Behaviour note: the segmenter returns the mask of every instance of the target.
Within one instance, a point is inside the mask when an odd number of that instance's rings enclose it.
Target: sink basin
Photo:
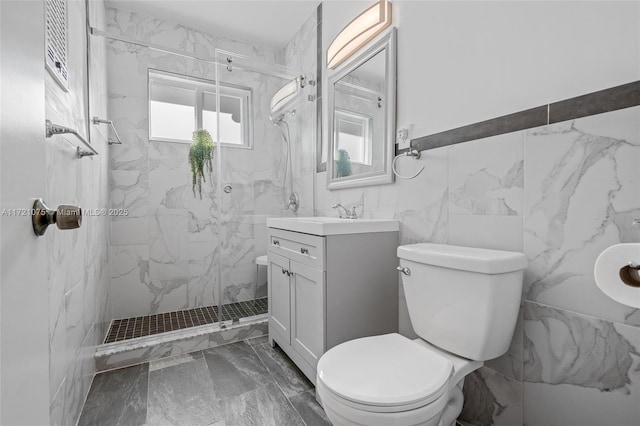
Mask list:
[[[368,233],[399,231],[399,221],[390,219],[345,219],[334,217],[282,217],[280,218],[267,218],[267,227],[322,236],[330,235]]]

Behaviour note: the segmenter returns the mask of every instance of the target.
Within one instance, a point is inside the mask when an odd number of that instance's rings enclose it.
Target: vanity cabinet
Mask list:
[[[277,344],[289,356],[311,381],[315,383],[317,362],[324,352],[336,345],[356,338],[398,331],[398,280],[396,251],[398,244],[398,232],[371,232],[355,234],[314,235],[269,227],[268,270],[269,302],[269,339],[272,345]]]

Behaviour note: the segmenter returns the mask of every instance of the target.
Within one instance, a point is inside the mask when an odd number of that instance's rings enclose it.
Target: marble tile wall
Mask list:
[[[89,389],[94,372],[93,354],[104,333],[105,321],[110,318],[108,311],[110,216],[84,216],[81,228],[72,231],[48,230],[44,237],[49,255],[47,269],[50,300],[49,316],[50,340],[49,373],[50,415],[51,425],[76,424]],[[46,96],[46,117],[54,123],[78,129],[82,135],[87,135],[87,99],[89,99],[89,115],[108,119],[106,84],[106,48],[104,40],[93,36],[89,40],[89,65],[90,85],[87,94],[87,49],[85,39],[86,10],[84,2],[68,2],[69,35],[68,66],[70,77],[70,89],[65,93],[47,73],[45,78]],[[47,176],[45,203],[54,208],[60,204],[80,205],[85,212],[109,207],[109,152],[107,128],[90,124],[88,137],[100,155],[77,160],[74,147],[79,143],[73,136],[57,136],[46,140],[45,149]],[[104,1],[89,2],[89,19],[93,25],[104,25],[105,11]]]
[[[483,368],[468,377],[465,387],[465,405],[460,419],[473,425],[632,425],[640,415],[638,370],[640,337],[640,311],[615,302],[604,295],[596,286],[592,273],[596,256],[608,246],[621,242],[640,242],[640,229],[631,227],[632,219],[640,217],[640,106],[423,152],[422,159],[399,161],[399,172],[409,174],[424,164],[424,172],[414,180],[398,180],[392,185],[331,191],[325,189],[325,173],[319,174],[316,191],[319,214],[337,215],[330,207],[335,202],[361,206],[362,217],[398,218],[401,223],[401,243],[432,242],[511,250],[524,252],[529,262],[525,275],[522,307],[511,347],[504,356],[487,362]],[[400,330],[406,336],[415,337],[401,296]]]
[[[216,147],[213,173],[204,185],[202,199],[195,198],[190,187],[191,178],[188,162],[189,144],[149,141],[148,127],[147,74],[150,68],[212,80],[216,78],[215,64],[160,52],[110,39],[107,44],[109,108],[124,144],[112,147],[110,166],[112,207],[129,209],[129,215],[114,218],[111,232],[113,264],[111,280],[110,307],[113,318],[128,317],[250,299],[254,299],[256,274],[255,257],[266,253],[266,217],[291,213],[283,212],[282,193],[286,152],[281,133],[269,120],[270,97],[288,80],[239,69],[228,72],[224,66],[219,69],[220,82],[250,87],[253,91],[253,150]],[[315,37],[315,13],[281,51],[232,40],[213,37],[206,33],[141,14],[113,8],[108,8],[106,29],[111,33],[215,58],[217,47],[240,54],[266,65],[283,64],[293,69],[315,71]],[[313,210],[313,159],[315,132],[309,124],[315,124],[315,102],[306,101],[306,92],[297,107],[295,118],[290,120],[294,189],[301,197],[300,214],[311,214]],[[218,179],[234,188],[230,194],[216,192]],[[258,294],[266,292],[263,278]]]

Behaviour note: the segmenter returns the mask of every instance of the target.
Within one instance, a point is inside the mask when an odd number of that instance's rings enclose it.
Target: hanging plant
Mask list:
[[[352,173],[351,162],[350,157],[348,153],[345,149],[338,149],[338,157],[335,163],[337,165],[335,166],[336,170],[335,173],[337,178],[350,176]]]
[[[196,187],[201,200],[202,198],[202,183],[206,182],[205,173],[205,167],[209,175],[212,171],[212,161],[215,148],[215,145],[211,136],[207,130],[200,129],[193,132],[192,143],[189,152],[189,159],[192,175],[192,189],[195,198],[196,196]]]

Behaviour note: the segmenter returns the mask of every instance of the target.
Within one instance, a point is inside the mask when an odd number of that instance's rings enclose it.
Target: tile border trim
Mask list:
[[[412,139],[410,145],[412,149],[423,151],[508,133],[598,114],[623,109],[640,105],[640,80],[576,97],[476,123],[433,134]],[[405,152],[410,149],[396,150],[397,154]]]

